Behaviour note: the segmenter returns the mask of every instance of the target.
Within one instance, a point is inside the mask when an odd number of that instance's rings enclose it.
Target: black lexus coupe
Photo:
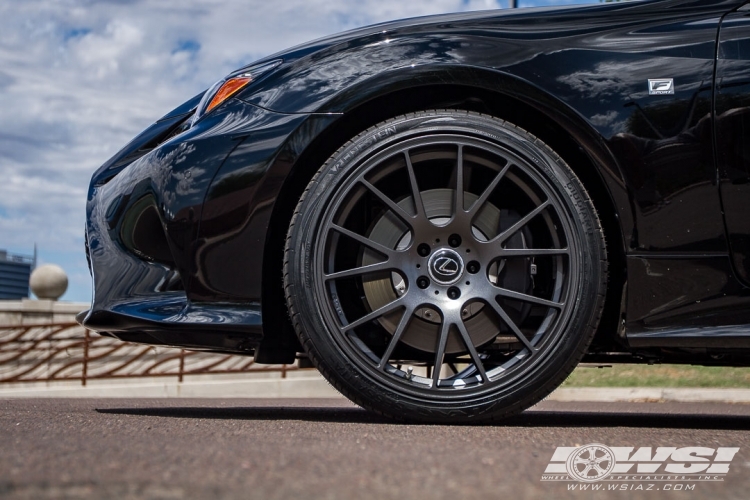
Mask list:
[[[750,365],[750,2],[734,0],[657,0],[427,17],[377,25],[321,39],[271,56],[236,71],[154,123],[94,173],[88,193],[86,247],[95,289],[91,308],[78,317],[84,327],[127,341],[254,356],[258,363],[311,362],[340,391],[356,403],[390,417],[423,422],[473,422],[499,418],[526,409],[557,387],[580,361]]]

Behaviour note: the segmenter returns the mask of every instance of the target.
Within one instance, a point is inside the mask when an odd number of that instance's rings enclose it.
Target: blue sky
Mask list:
[[[0,249],[30,255],[37,243],[40,263],[60,264],[69,275],[69,288],[62,300],[89,302],[91,287],[83,249],[84,207],[88,181],[92,172],[140,131],[163,114],[239,66],[279,50],[332,33],[382,21],[438,13],[505,8],[508,0],[286,0],[280,3],[255,0],[57,0],[7,0],[0,3],[0,213]],[[591,3],[599,0],[520,0],[519,7]]]

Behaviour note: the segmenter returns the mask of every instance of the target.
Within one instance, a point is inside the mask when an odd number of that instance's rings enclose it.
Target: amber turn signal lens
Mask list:
[[[206,113],[226,100],[252,81],[252,76],[241,76],[227,80],[219,89],[216,93],[206,109]]]

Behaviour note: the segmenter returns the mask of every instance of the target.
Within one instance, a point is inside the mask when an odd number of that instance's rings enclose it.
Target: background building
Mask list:
[[[30,275],[36,264],[36,249],[34,256],[19,255],[11,254],[5,250],[0,250],[0,300],[17,300],[29,297],[29,281]]]

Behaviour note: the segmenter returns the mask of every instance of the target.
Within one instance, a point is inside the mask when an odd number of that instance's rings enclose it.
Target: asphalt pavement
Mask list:
[[[480,426],[421,426],[388,422],[340,399],[0,399],[0,498],[125,498],[172,499],[195,498],[321,499],[414,498],[442,499],[577,498],[749,498],[750,478],[750,405],[713,403],[594,403],[547,401],[503,423]],[[691,456],[699,462],[707,452],[721,447],[740,448],[731,458],[726,475],[698,476],[663,474],[627,479],[586,482],[542,480],[557,447],[575,447],[591,443],[636,450],[642,447],[702,447]]]

